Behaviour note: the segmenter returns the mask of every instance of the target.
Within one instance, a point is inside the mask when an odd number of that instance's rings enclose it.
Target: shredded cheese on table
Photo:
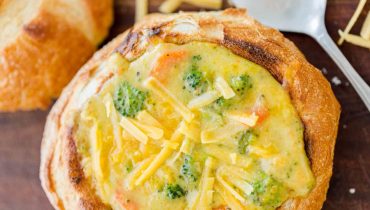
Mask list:
[[[221,9],[222,5],[222,0],[183,0],[183,2],[191,4],[195,6],[202,7],[202,8],[217,9]]]
[[[182,0],[167,0],[165,1],[160,5],[159,10],[160,12],[165,13],[171,13],[175,11],[182,3]]]
[[[367,0],[360,0],[360,1],[354,13],[345,29],[343,34],[338,41],[338,44],[341,45],[345,39],[345,38],[352,28],[359,16],[361,12],[365,5],[366,1]]]
[[[363,47],[368,48],[370,49],[370,41],[363,38],[359,36],[351,34],[345,34],[340,30],[339,29],[339,33],[344,39],[344,40],[350,43]]]
[[[221,9],[222,5],[222,0],[166,0],[160,5],[159,10],[160,12],[167,13],[171,13],[177,10],[179,6],[183,3],[187,3],[196,6],[204,8],[215,9]]]
[[[137,22],[142,20],[144,16],[148,13],[148,0],[136,0],[135,5],[136,3],[135,12],[135,21]]]
[[[366,3],[366,0],[360,0],[360,1],[354,13],[344,31],[340,30],[338,30],[339,36],[340,34],[340,39],[338,40],[338,44],[340,45],[342,44],[344,40],[355,45],[356,45],[370,49],[370,13],[369,11],[361,29],[360,36],[356,35],[350,34],[349,33],[351,29],[357,20]]]
[[[369,11],[362,27],[361,30],[360,34],[362,38],[367,39],[365,40],[370,40],[370,11]]]

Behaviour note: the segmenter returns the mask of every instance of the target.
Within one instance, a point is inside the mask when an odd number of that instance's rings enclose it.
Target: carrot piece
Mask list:
[[[119,203],[122,208],[128,210],[138,210],[139,208],[137,204],[131,200],[126,198],[125,193],[123,191],[119,190],[116,193],[116,199]]]
[[[188,55],[189,54],[185,51],[171,51],[173,52],[168,52],[161,55],[159,57],[156,61],[156,62],[153,69],[151,70],[150,75],[151,76],[156,77],[159,81],[164,82],[165,82],[170,78],[168,78],[171,71],[176,64],[182,62]]]
[[[267,107],[266,101],[264,97],[265,96],[259,96],[257,99],[257,100],[252,109],[252,110],[258,117],[258,119],[257,124],[261,124],[269,115],[269,111]]]
[[[212,210],[229,210],[230,208],[229,207],[224,205],[222,205],[212,208]]]

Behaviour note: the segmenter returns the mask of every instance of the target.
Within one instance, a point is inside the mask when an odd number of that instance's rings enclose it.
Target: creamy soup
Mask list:
[[[149,48],[142,56],[131,62],[126,61],[119,53],[112,54],[106,66],[120,69],[119,73],[106,83],[100,93],[88,100],[76,120],[78,125],[75,132],[78,150],[84,172],[103,202],[115,209],[274,209],[290,198],[307,195],[315,183],[305,151],[303,137],[304,127],[287,93],[266,69],[234,54],[226,48],[211,43],[193,42],[183,45],[159,43]]]

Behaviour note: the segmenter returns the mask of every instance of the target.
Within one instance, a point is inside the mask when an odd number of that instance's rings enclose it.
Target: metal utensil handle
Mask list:
[[[348,79],[366,106],[369,111],[370,111],[370,88],[367,84],[360,76],[348,61],[331,38],[328,33],[325,28],[325,30],[321,30],[321,32],[318,36],[314,37],[318,42],[335,62],[343,73]]]

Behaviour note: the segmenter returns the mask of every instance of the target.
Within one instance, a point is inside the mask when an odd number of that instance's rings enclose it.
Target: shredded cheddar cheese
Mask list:
[[[145,86],[152,89],[154,93],[158,94],[161,97],[174,107],[173,108],[183,116],[185,120],[189,122],[190,121],[194,118],[194,114],[185,106],[167,89],[156,79],[153,77],[149,77],[148,79],[144,81],[144,86]]]
[[[183,2],[186,3],[196,6],[204,8],[215,9],[221,9],[222,5],[222,0],[166,0],[160,5],[159,10],[160,12],[167,13],[171,13],[175,11]]]
[[[340,30],[339,29],[339,33],[343,38],[344,40],[350,43],[363,47],[368,48],[370,49],[370,40],[367,40],[363,38],[360,36],[355,35],[351,34],[346,34],[346,35]]]
[[[139,141],[145,144],[146,144],[148,140],[148,136],[139,129],[135,124],[131,122],[131,120],[125,117],[124,116],[121,120],[120,125],[129,133]]]
[[[216,91],[209,91],[211,92],[207,92],[193,99],[188,103],[188,107],[191,109],[198,109],[208,105],[217,100],[220,96],[220,94]]]
[[[242,113],[230,113],[226,114],[229,118],[236,121],[244,124],[248,126],[253,127],[255,126],[257,122],[259,117],[253,112],[252,114]]]
[[[370,49],[370,21],[369,12],[361,30],[360,34],[361,36],[354,35],[349,33],[352,28],[359,17],[366,3],[366,0],[360,0],[360,1],[355,11],[355,12],[351,18],[344,31],[340,30],[338,30],[339,36],[340,34],[340,38],[338,41],[338,45],[342,44],[344,40],[353,44],[356,45]]]
[[[233,90],[228,84],[223,77],[217,77],[215,81],[215,85],[216,89],[220,92],[225,99],[229,99],[235,96],[235,92]]]
[[[361,30],[360,34],[363,39],[370,41],[370,12],[369,10],[366,18],[361,29]]]

